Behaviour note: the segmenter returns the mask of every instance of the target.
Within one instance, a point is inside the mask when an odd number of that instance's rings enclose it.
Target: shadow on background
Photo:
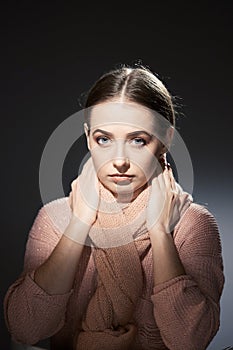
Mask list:
[[[1,45],[2,50],[1,59],[1,140],[2,144],[1,167],[1,237],[0,254],[2,271],[0,295],[2,304],[5,293],[21,272],[27,236],[36,215],[42,204],[39,191],[38,176],[40,158],[48,138],[58,125],[79,109],[78,99],[102,73],[117,64],[125,63],[130,64],[139,59],[159,74],[174,95],[182,97],[183,106],[178,130],[183,138],[190,153],[194,169],[194,200],[200,204],[208,202],[208,208],[215,216],[219,224],[222,241],[226,281],[221,301],[221,325],[219,331],[207,350],[232,349],[233,335],[231,330],[233,309],[232,299],[233,291],[232,250],[233,245],[232,188],[232,99],[232,44],[232,14],[233,2],[215,1],[198,3],[185,1],[157,2],[145,3],[144,13],[138,6],[117,6],[113,9],[83,2],[76,7],[67,4],[19,1],[4,2],[1,7],[2,18],[0,22],[2,36]],[[69,183],[76,174],[79,158],[83,151],[75,144],[70,152],[77,156],[70,162],[71,154],[67,156],[63,178],[65,192],[69,192]],[[7,350],[11,348],[10,339],[1,310],[0,319],[0,349]]]

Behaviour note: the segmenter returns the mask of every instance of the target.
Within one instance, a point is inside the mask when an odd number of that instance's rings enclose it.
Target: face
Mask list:
[[[158,159],[165,150],[163,144],[156,136],[156,120],[154,115],[146,108],[136,103],[115,102],[104,102],[93,107],[90,118],[90,131],[85,123],[85,133],[87,138],[87,142],[99,180],[115,197],[122,200],[131,201],[147,186],[150,179],[158,166]]]

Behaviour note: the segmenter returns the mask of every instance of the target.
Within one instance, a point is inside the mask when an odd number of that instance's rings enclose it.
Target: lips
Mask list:
[[[112,178],[115,183],[128,184],[129,184],[134,176],[133,175],[123,174],[113,174],[109,176]]]
[[[133,175],[123,174],[113,174],[109,176],[114,177],[128,177],[126,178],[131,177],[129,178],[133,177]]]

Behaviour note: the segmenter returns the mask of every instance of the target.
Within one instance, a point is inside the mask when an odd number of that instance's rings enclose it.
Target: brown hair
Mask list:
[[[108,72],[103,74],[95,83],[88,92],[84,108],[90,107],[102,102],[114,99],[120,97],[124,97],[129,101],[138,103],[161,114],[165,118],[169,121],[171,125],[175,126],[175,113],[171,95],[163,83],[150,69],[143,66],[137,67],[132,67],[124,65],[125,66],[111,70]],[[87,117],[87,122],[91,122],[90,121]]]

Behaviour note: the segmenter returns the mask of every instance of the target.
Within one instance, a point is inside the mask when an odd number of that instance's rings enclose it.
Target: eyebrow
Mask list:
[[[135,136],[143,134],[145,134],[150,137],[154,136],[153,135],[143,130],[139,130],[137,131],[132,132],[128,133],[127,132],[127,136]],[[97,133],[99,132],[107,135],[111,137],[114,135],[110,132],[100,129],[97,129],[92,133],[92,137],[93,136]]]

